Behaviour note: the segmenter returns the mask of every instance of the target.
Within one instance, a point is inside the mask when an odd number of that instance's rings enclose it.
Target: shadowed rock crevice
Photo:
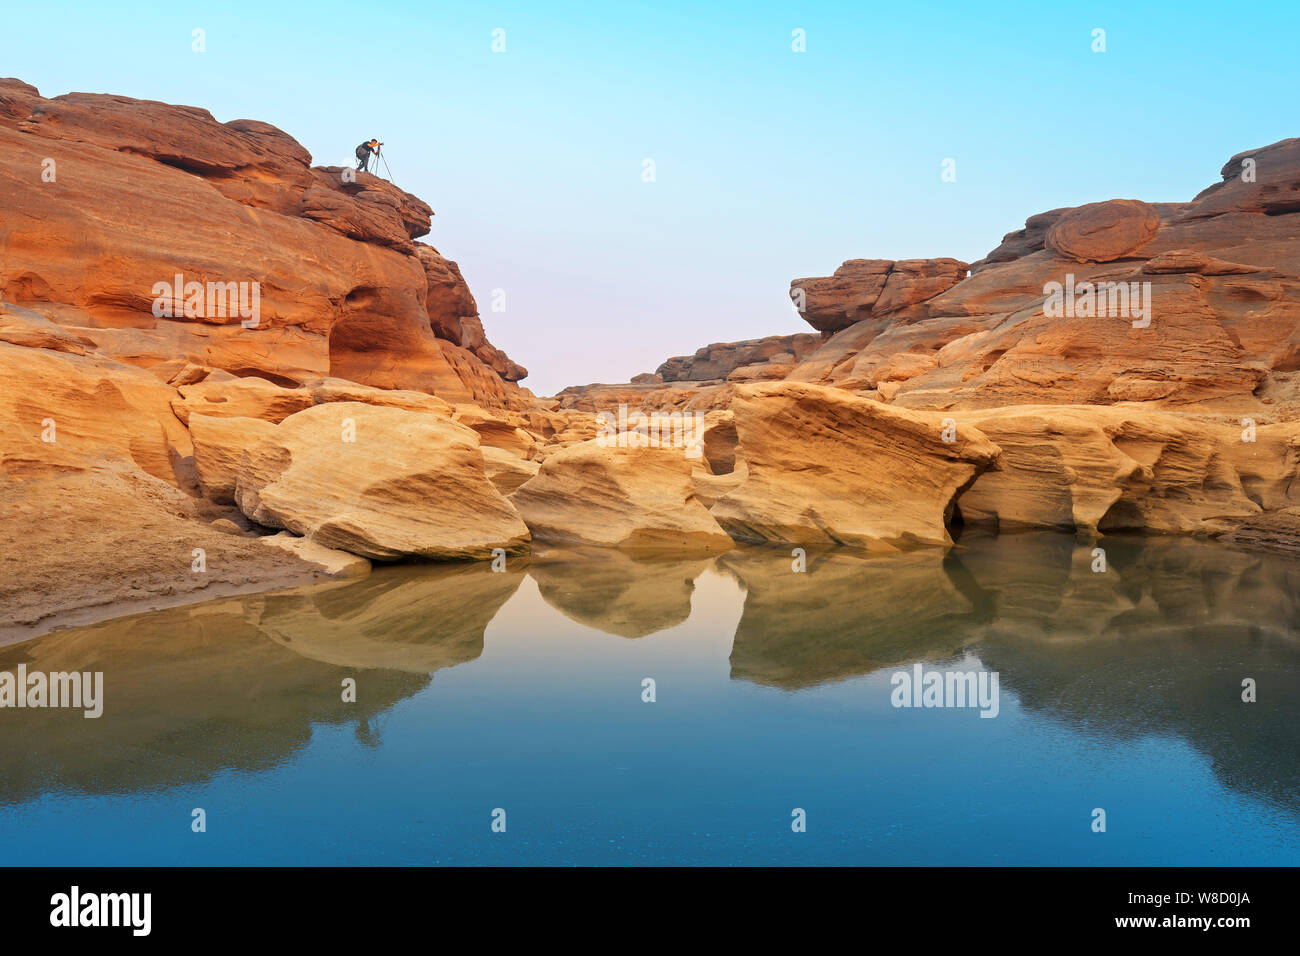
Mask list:
[[[706,431],[703,443],[702,454],[710,473],[716,476],[729,475],[735,472],[739,437],[734,422],[724,422]]]

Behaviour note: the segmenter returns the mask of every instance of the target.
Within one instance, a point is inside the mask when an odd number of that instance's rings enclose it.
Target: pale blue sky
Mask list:
[[[36,84],[47,97],[78,89],[205,106],[221,121],[253,117],[295,135],[323,165],[346,162],[361,139],[383,138],[396,181],[436,209],[430,242],[459,262],[479,301],[490,338],[533,372],[525,384],[546,395],[567,384],[620,380],[711,342],[807,330],[785,297],[790,278],[829,274],[844,258],[946,256],[976,260],[1038,210],[1117,197],[1183,201],[1214,181],[1229,155],[1295,134],[1300,5],[1289,3],[710,3],[703,12],[690,3],[231,3],[9,4],[0,43],[0,72]],[[207,52],[191,52],[191,30],[206,30]],[[1093,29],[1106,29],[1106,53],[1091,52]],[[806,53],[791,52],[793,29],[806,30]],[[956,183],[940,181],[945,158],[956,160]],[[492,289],[505,289],[505,312],[491,312]],[[645,158],[656,162],[657,182],[641,181]],[[506,51],[491,52],[495,28],[505,29]]]

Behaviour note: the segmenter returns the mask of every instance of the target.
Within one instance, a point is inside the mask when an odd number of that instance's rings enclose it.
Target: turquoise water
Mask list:
[[[789,550],[743,549],[714,559],[640,560],[612,552],[535,554],[496,574],[485,565],[381,568],[365,581],[219,601],[125,618],[0,649],[0,670],[104,672],[104,716],[88,721],[77,711],[0,710],[0,864],[211,864],[1295,864],[1300,858],[1300,560],[1176,538],[1106,538],[1107,571],[1094,573],[1091,545],[1055,534],[967,536],[947,557],[929,551],[891,557],[809,553],[806,573],[792,572]],[[920,662],[925,670],[997,672],[1000,709],[991,720],[972,707],[894,708],[891,676]],[[1256,680],[1258,701],[1241,702],[1243,678]],[[341,700],[344,678],[357,680],[356,703]],[[193,809],[206,811],[206,833],[191,832]],[[1106,810],[1106,832],[1092,832],[1094,807]],[[794,809],[806,811],[806,833],[791,830]],[[655,702],[642,701],[642,679],[655,680]],[[494,809],[505,810],[506,832],[492,832]]]

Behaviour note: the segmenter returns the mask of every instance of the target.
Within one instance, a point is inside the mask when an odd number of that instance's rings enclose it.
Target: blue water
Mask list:
[[[97,721],[64,711],[0,710],[0,864],[812,864],[1279,865],[1300,862],[1300,613],[1300,561],[1181,539],[1106,539],[1109,569],[1093,573],[1091,547],[1066,536],[1035,534],[963,539],[951,555],[810,555],[808,572],[793,573],[788,550],[744,549],[717,559],[645,560],[599,553],[520,558],[502,575],[483,566],[382,568],[365,581],[165,610],[55,634],[0,651],[0,670],[103,670],[106,712]],[[969,708],[894,708],[889,677],[919,660],[928,668],[998,672],[1001,709],[992,720]],[[1240,701],[1243,677],[1258,682],[1258,702]],[[358,702],[341,701],[341,680],[357,679]],[[205,809],[207,832],[191,832],[192,809]],[[791,831],[793,809],[806,810],[807,832]],[[644,677],[656,680],[656,702],[641,701]],[[1092,832],[1093,808],[1106,810],[1106,832]],[[492,832],[493,809],[505,810],[506,832]]]

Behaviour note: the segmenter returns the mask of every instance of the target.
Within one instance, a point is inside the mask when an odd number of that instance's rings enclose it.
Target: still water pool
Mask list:
[[[103,672],[103,717],[66,710],[0,709],[0,865],[501,864],[1286,865],[1300,861],[1300,560],[1178,538],[1106,538],[1107,570],[1096,573],[1091,547],[1065,535],[1037,533],[963,538],[955,550],[882,557],[810,552],[806,572],[794,573],[789,550],[741,549],[713,559],[638,559],[616,552],[556,552],[515,559],[503,574],[484,565],[384,567],[365,580],[192,605],[61,632],[0,650],[0,670]],[[983,718],[978,707],[896,707],[898,681],[919,663],[923,673],[997,673],[997,717]],[[203,809],[207,831],[193,832],[194,810]],[[1254,681],[1256,702],[1242,701],[1244,680]],[[356,702],[344,701],[346,679],[356,681]]]

